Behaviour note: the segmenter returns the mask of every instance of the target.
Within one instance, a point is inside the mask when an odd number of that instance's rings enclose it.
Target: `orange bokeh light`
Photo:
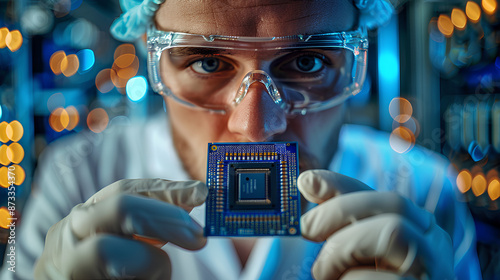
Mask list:
[[[466,15],[461,9],[455,8],[452,11],[451,16],[451,20],[453,24],[458,30],[462,30],[465,29],[467,21],[467,19]]]
[[[10,162],[8,155],[7,156],[8,145],[1,145],[0,148],[0,164],[6,166],[11,163]]]
[[[52,55],[49,61],[50,67],[54,74],[58,75],[62,73],[61,68],[62,61],[66,58],[66,55],[64,51],[58,51],[53,54]]]
[[[14,142],[17,142],[22,138],[24,131],[22,124],[19,121],[15,120],[13,121],[7,125],[6,130],[6,134],[9,139]]]
[[[6,154],[7,154],[7,158],[13,163],[19,163],[23,160],[24,156],[25,155],[24,150],[20,144],[18,143],[13,143],[8,146]]]
[[[393,150],[398,153],[404,153],[412,149],[415,143],[415,137],[411,131],[407,128],[401,126],[394,129],[391,134],[389,140],[390,145]]]
[[[1,207],[0,210],[0,227],[6,229],[9,227],[11,217],[10,213],[6,207]]]
[[[7,46],[6,43],[6,38],[9,33],[9,32],[8,28],[4,27],[3,27],[1,28],[0,29],[0,49],[5,48]]]
[[[69,122],[69,117],[68,113],[64,108],[60,107],[58,108],[57,108],[53,111],[52,112],[49,117],[49,124],[53,130],[57,132],[61,132],[63,130],[68,126]]]
[[[4,166],[3,166],[1,167],[0,168],[0,187],[4,188],[8,188],[10,185],[9,179],[8,168]]]
[[[472,1],[468,1],[466,5],[466,9],[465,9],[467,17],[472,21],[470,22],[476,23],[478,22],[481,16],[481,9],[478,4]]]
[[[69,130],[73,130],[78,124],[80,119],[78,110],[73,106],[70,106],[66,108],[69,118],[69,121],[67,126],[66,129]]]
[[[472,182],[472,178],[471,173],[467,170],[462,170],[458,175],[456,181],[457,187],[461,193],[465,193],[470,190]]]
[[[18,30],[14,30],[10,32],[9,32],[5,38],[5,42],[7,47],[13,52],[17,51],[22,45],[23,41],[23,38],[21,32]]]
[[[104,109],[100,108],[96,108],[89,112],[88,116],[87,117],[87,124],[90,130],[94,132],[95,133],[99,133],[105,130],[109,122],[109,117],[107,113]]]
[[[493,201],[499,198],[500,196],[500,183],[498,179],[495,179],[491,181],[488,186],[488,194],[491,200],[493,200]]]
[[[21,166],[17,165],[13,165],[9,167],[12,170],[9,172],[12,172],[14,177],[14,184],[18,186],[22,184],[25,180],[26,176],[24,169]]]
[[[454,26],[449,16],[445,15],[440,15],[438,18],[438,23],[437,23],[439,31],[444,35],[447,37],[451,37],[451,34],[452,36],[454,30]]]
[[[7,134],[7,127],[10,125],[6,122],[4,121],[0,123],[0,141],[4,143],[8,142],[10,140]]]
[[[139,67],[139,60],[134,54],[132,62],[126,67],[124,68],[119,67],[119,65],[116,61],[113,65],[110,73],[111,79],[114,85],[118,88],[124,88],[126,85],[129,79],[133,77],[137,74]],[[121,65],[125,65],[128,63],[122,62],[120,62]],[[123,54],[121,57],[124,56]]]
[[[79,67],[79,60],[76,54],[73,54],[66,56],[62,59],[61,64],[61,71],[64,76],[68,77],[72,76],[78,71]]]
[[[490,15],[494,14],[497,8],[497,1],[495,0],[482,0],[482,2],[481,4],[483,9],[485,13]]]
[[[137,57],[134,54],[126,53],[119,56],[119,57],[115,59],[114,63],[120,68],[125,68],[130,66],[134,61]]]
[[[486,190],[487,182],[485,177],[484,174],[480,173],[476,175],[475,175],[473,179],[472,178],[471,187],[473,192],[475,196],[479,196],[485,192]]]
[[[118,46],[115,50],[114,55],[114,59],[115,61],[121,56],[125,54],[130,54],[134,56],[136,55],[136,53],[135,46],[132,44],[126,43]]]
[[[112,70],[110,69],[102,69],[97,75],[95,81],[96,88],[102,93],[106,93],[110,91],[114,88],[114,84],[111,80],[111,74]]]

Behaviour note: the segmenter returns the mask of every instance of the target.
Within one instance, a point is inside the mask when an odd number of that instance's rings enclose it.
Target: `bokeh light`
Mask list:
[[[130,54],[128,53],[121,55],[115,59],[115,64],[120,68],[125,68],[130,66],[134,61],[136,57],[134,54]]]
[[[451,37],[451,34],[452,36],[454,30],[454,26],[449,16],[445,15],[440,15],[438,18],[438,23],[437,23],[439,31],[444,35],[447,37]]]
[[[9,35],[9,31],[8,28],[4,27],[3,27],[1,28],[0,29],[0,48],[5,48],[6,46],[6,39],[8,33]]]
[[[400,126],[393,130],[390,136],[389,141],[391,147],[395,152],[399,153],[403,153],[407,152],[412,149],[415,143],[415,137],[411,131],[408,128]]]
[[[20,144],[18,143],[13,143],[9,145],[7,149],[7,156],[10,161],[17,164],[21,162],[23,160],[24,156],[24,150]]]
[[[69,122],[69,117],[68,113],[64,108],[60,107],[52,111],[49,117],[49,124],[52,129],[57,132],[61,132],[63,130],[68,126]]]
[[[18,186],[22,184],[25,180],[26,176],[26,174],[24,170],[21,166],[17,165],[13,165],[9,167],[12,170],[9,172],[12,172],[14,177],[14,184]]]
[[[7,135],[7,131],[8,123],[4,121],[0,123],[0,141],[3,143],[5,143],[9,141],[10,140],[8,136]]]
[[[10,184],[9,183],[8,168],[4,166],[3,166],[1,167],[0,168],[0,187],[4,188],[8,188]]]
[[[87,117],[87,124],[89,129],[95,133],[99,133],[105,130],[109,122],[109,117],[107,113],[104,109],[100,108],[96,108],[89,112],[88,116]]]
[[[473,179],[472,178],[471,187],[473,192],[475,196],[479,196],[485,192],[486,191],[487,183],[485,176],[481,173],[480,173],[476,175],[475,175]]]
[[[493,201],[499,198],[500,196],[500,183],[498,179],[495,179],[491,181],[488,186],[488,194],[491,200],[493,200]]]
[[[478,4],[472,1],[468,1],[466,5],[466,14],[470,21],[474,23],[477,23],[479,20],[481,16],[481,9]]]
[[[8,155],[7,156],[8,145],[4,145],[6,144],[0,146],[0,164],[6,166],[11,163],[10,162]]]
[[[134,45],[132,44],[126,43],[120,45],[115,49],[114,56],[114,60],[116,60],[121,56],[127,54],[136,55],[136,51]]]
[[[80,118],[78,110],[73,106],[68,106],[66,109],[67,114],[68,112],[69,121],[67,126],[66,129],[70,131],[72,130],[79,124]]]
[[[49,111],[52,111],[59,107],[64,107],[65,105],[65,98],[63,94],[61,93],[53,93],[48,99],[47,103],[47,107]]]
[[[15,120],[14,120],[7,125],[6,130],[6,134],[9,139],[14,142],[16,142],[20,140],[22,138],[24,131],[22,124],[19,121]]]
[[[79,67],[79,60],[77,56],[78,55],[72,54],[64,57],[61,62],[61,71],[64,76],[68,77],[72,76],[78,71]]]
[[[106,93],[110,91],[114,88],[114,84],[111,80],[111,69],[102,69],[97,75],[95,79],[95,84],[97,89],[102,93]]]
[[[99,29],[91,22],[83,18],[79,18],[72,22],[65,28],[64,32],[68,37],[70,46],[76,49],[86,49],[95,46],[98,39]]]
[[[119,57],[115,61],[113,65],[110,73],[113,84],[118,88],[122,88],[126,87],[127,81],[137,74],[139,67],[139,60],[136,55],[124,54]]]
[[[61,68],[61,64],[64,58],[66,58],[66,55],[64,51],[58,51],[53,54],[52,55],[49,61],[50,67],[53,73],[57,75],[61,74],[62,73]]]
[[[490,15],[494,14],[497,8],[497,1],[495,0],[482,0],[481,4],[483,9],[485,13]]]
[[[81,50],[76,54],[80,63],[79,73],[84,73],[88,71],[94,66],[95,62],[95,56],[94,52],[90,49],[85,49]]]
[[[13,52],[17,51],[22,45],[23,41],[23,38],[21,32],[18,30],[14,30],[10,32],[6,35],[5,42],[8,48]]]
[[[135,102],[139,101],[144,98],[147,92],[147,88],[148,88],[146,79],[142,76],[138,76],[133,78],[132,78],[127,82],[126,89],[126,93],[128,97],[130,100]]]
[[[470,190],[472,182],[472,178],[471,173],[467,170],[462,170],[458,175],[456,179],[456,183],[457,187],[461,193],[465,193]]]
[[[12,218],[7,208],[5,207],[1,207],[0,210],[0,227],[6,229],[9,227],[10,223],[10,219]]]
[[[467,19],[466,15],[462,10],[457,8],[453,8],[451,15],[451,20],[453,24],[458,30],[462,30],[465,29],[467,21]]]
[[[399,97],[392,99],[389,105],[389,112],[392,118],[396,121],[400,123],[403,123],[407,121],[411,118],[413,111],[412,105],[411,104],[407,99]]]
[[[54,20],[52,15],[47,8],[40,5],[32,5],[26,9],[26,10],[22,15],[21,19],[21,23],[22,29],[29,33],[31,35],[38,35],[45,34],[51,30],[53,26]]]

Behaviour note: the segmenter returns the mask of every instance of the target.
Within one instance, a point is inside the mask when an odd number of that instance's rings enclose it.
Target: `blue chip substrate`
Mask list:
[[[206,203],[206,215],[205,236],[300,236],[300,195],[297,189],[298,163],[298,147],[296,142],[269,142],[267,143],[208,143],[208,152],[207,183],[209,191]]]

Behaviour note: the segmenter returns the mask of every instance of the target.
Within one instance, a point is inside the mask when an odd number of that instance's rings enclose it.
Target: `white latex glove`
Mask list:
[[[310,170],[301,174],[298,179],[299,190],[308,201],[319,204],[301,217],[301,234],[307,239],[318,242],[326,241],[323,246],[313,266],[312,274],[317,279],[454,279],[453,249],[451,239],[447,232],[437,225],[434,216],[426,210],[420,208],[411,201],[393,192],[376,192],[358,180],[326,170]]]
[[[202,228],[187,213],[194,207],[204,203],[207,193],[206,185],[198,181],[175,182],[158,179],[139,179],[135,180],[121,180],[102,189],[85,202],[74,207],[69,215],[51,227],[47,234],[43,253],[35,266],[35,279],[169,279],[171,270],[169,258],[165,252],[150,244],[134,239],[134,235],[154,238],[164,243],[170,242],[187,249],[194,250],[202,248],[206,243]]]

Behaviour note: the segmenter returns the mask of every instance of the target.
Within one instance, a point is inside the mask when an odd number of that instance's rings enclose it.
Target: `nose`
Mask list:
[[[250,86],[246,95],[243,99],[232,111],[228,121],[228,128],[231,133],[238,134],[252,142],[263,142],[269,140],[275,135],[282,133],[286,130],[287,122],[285,111],[279,105],[274,102],[263,84],[259,82],[253,82]]]

